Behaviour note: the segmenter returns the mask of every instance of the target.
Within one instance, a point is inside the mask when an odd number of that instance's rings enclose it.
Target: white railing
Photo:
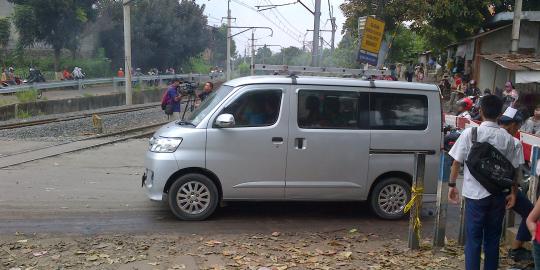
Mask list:
[[[119,83],[127,81],[124,77],[114,77],[112,78],[101,78],[91,79],[71,80],[26,84],[18,85],[0,88],[0,94],[7,94],[31,90],[44,90],[53,89],[70,88],[77,87],[80,91],[84,86],[104,84],[112,84],[115,89],[117,88]],[[151,75],[133,76],[131,81],[135,82],[154,81],[159,81],[159,84],[162,84],[164,80],[170,80],[174,78],[180,78],[184,80],[197,82],[198,83],[202,83],[203,81],[216,79],[222,77],[222,73],[217,73],[215,74],[187,74],[165,75],[157,75],[153,76]]]

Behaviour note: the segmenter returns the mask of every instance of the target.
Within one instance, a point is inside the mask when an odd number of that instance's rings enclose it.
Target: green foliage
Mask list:
[[[87,98],[95,96],[93,94],[89,93],[83,93],[83,97]]]
[[[26,119],[32,117],[32,115],[27,111],[23,111],[25,110],[18,109],[16,113],[16,118],[22,119]]]
[[[211,65],[214,66],[225,67],[226,63],[226,56],[227,30],[226,25],[223,25],[218,28],[211,28],[210,38],[208,47],[212,52],[212,57],[210,60]],[[233,59],[237,55],[236,50],[236,45],[233,38],[231,45],[231,56]]]
[[[203,52],[208,42],[207,20],[203,13],[205,5],[199,6],[195,1],[187,0],[140,0],[133,3],[131,11],[132,22],[132,43],[133,67],[140,67],[144,70],[156,67],[160,69],[171,67],[179,67],[190,58]],[[98,2],[100,16],[104,16],[111,20],[110,28],[100,33],[99,43],[105,50],[107,57],[111,59],[116,68],[123,66],[123,35],[122,6],[119,1],[109,0],[103,0]]]
[[[11,25],[8,17],[0,17],[0,49],[4,49],[7,45],[9,41],[11,33],[10,30]]]
[[[423,52],[428,49],[428,44],[424,37],[413,31],[407,27],[403,25],[396,29],[396,35],[392,42],[392,46],[388,55],[387,62],[394,63],[398,62],[403,63],[410,61],[416,61],[417,57],[417,54]]]
[[[87,22],[95,17],[95,10],[93,6],[96,0],[9,0],[16,4],[14,16],[14,21],[20,35],[19,41],[23,47],[31,46],[38,42],[42,42],[51,46],[55,53],[55,70],[59,70],[60,55],[62,49],[69,49],[73,51],[78,47],[78,42],[79,36]]]
[[[198,73],[205,74],[210,72],[211,66],[205,61],[201,55],[200,55],[196,57],[192,57],[187,61],[187,65],[183,65],[183,71],[186,72]]]
[[[24,103],[33,102],[37,101],[38,97],[38,91],[35,89],[30,89],[30,90],[18,92],[15,94],[20,103]]]
[[[246,63],[242,62],[237,66],[238,72],[240,76],[246,76],[250,75],[250,65]]]

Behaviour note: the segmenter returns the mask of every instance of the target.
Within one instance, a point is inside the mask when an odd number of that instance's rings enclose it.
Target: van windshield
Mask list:
[[[218,90],[214,91],[202,102],[200,106],[193,111],[190,115],[186,117],[186,121],[189,122],[195,126],[197,126],[213,109],[216,106],[231,92],[233,88],[232,86],[222,85]]]

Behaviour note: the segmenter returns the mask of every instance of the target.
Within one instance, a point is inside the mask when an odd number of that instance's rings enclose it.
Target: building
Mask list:
[[[488,25],[492,29],[465,39],[448,47],[448,58],[453,60],[463,73],[470,78],[476,80],[478,86],[481,90],[488,89],[495,91],[495,89],[503,89],[505,82],[512,81],[521,94],[520,100],[522,104],[530,108],[540,103],[540,11],[528,11],[523,13],[520,30],[520,36],[517,54],[511,54],[511,39],[513,12],[505,12],[497,14],[489,21]]]

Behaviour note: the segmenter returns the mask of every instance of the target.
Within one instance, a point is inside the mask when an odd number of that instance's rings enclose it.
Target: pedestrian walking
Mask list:
[[[465,266],[467,270],[475,270],[480,269],[480,263],[482,248],[484,253],[484,270],[497,270],[499,262],[499,248],[502,229],[502,224],[505,208],[509,209],[514,206],[516,199],[515,177],[520,160],[518,150],[515,146],[513,137],[506,131],[498,126],[497,121],[502,111],[502,101],[494,95],[489,95],[482,98],[480,105],[480,112],[483,122],[479,127],[475,127],[464,130],[448,154],[454,159],[451,170],[448,197],[450,202],[458,204],[460,197],[456,182],[461,165],[465,164],[461,197],[465,198],[465,226],[466,232],[465,255]],[[484,170],[486,162],[496,166],[501,169],[496,171],[505,178],[495,175],[494,171]],[[502,180],[510,176],[514,180],[510,185]]]
[[[526,221],[527,226],[529,231],[532,236],[533,250],[533,257],[535,268],[535,270],[540,270],[540,225],[539,227],[540,219],[540,200],[537,200],[533,209],[529,215]]]
[[[118,68],[120,69],[117,71],[117,77],[122,78],[126,75],[125,74],[122,68]]]
[[[534,115],[527,119],[521,129],[521,131],[523,131],[531,134],[540,135],[540,105],[537,105],[534,111]]]
[[[410,60],[406,68],[405,75],[406,73],[406,78],[408,82],[412,82],[414,74],[414,72],[415,68],[414,68],[412,60],[411,62]]]
[[[450,112],[454,111],[454,104],[460,99],[462,99],[458,97],[459,92],[463,93],[462,88],[462,84],[461,73],[460,75],[459,73],[454,76],[454,83],[451,87],[451,90],[449,104],[450,109],[449,110]]]

